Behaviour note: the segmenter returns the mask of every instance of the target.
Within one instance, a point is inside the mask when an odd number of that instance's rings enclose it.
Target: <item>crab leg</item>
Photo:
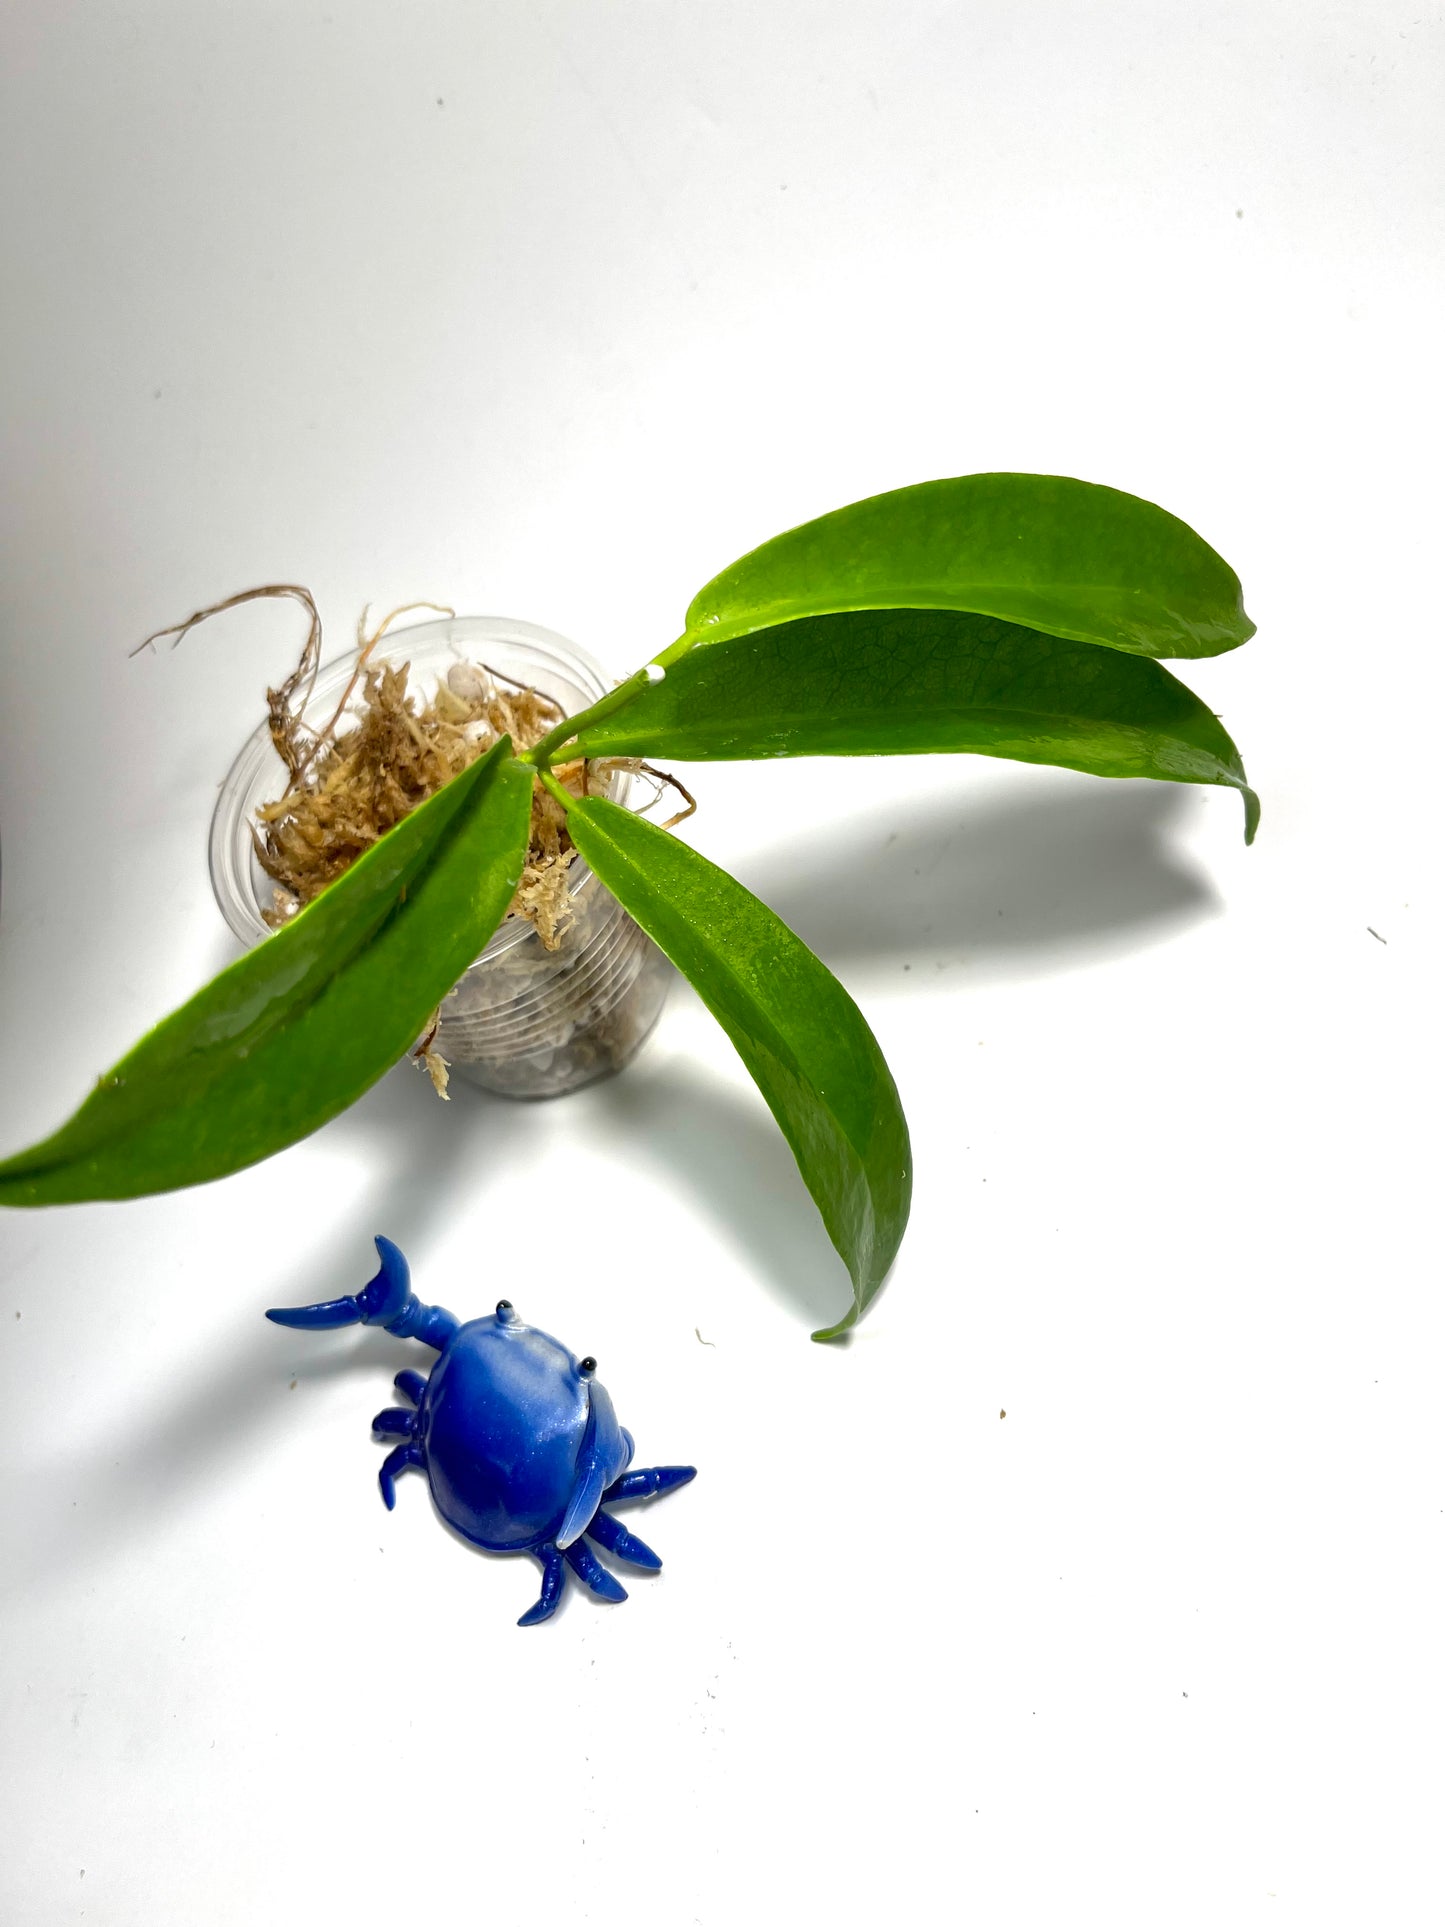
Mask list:
[[[373,1433],[413,1435],[416,1425],[417,1414],[396,1405],[380,1411],[372,1421]]]
[[[378,1477],[382,1496],[388,1510],[395,1509],[395,1493],[394,1480],[409,1468],[423,1468],[425,1461],[421,1448],[416,1443],[408,1443],[397,1447],[387,1456],[380,1469]]]
[[[601,1566],[581,1539],[566,1548],[562,1555],[579,1579],[600,1596],[616,1603],[627,1599],[626,1591],[611,1573]]]
[[[625,1529],[619,1522],[600,1509],[586,1528],[587,1534],[616,1556],[644,1569],[659,1570],[663,1561],[645,1543]]]
[[[688,1482],[696,1476],[696,1468],[683,1466],[665,1466],[626,1472],[601,1494],[604,1502],[625,1500],[663,1494]]]
[[[530,1626],[540,1623],[550,1617],[556,1609],[562,1592],[565,1578],[564,1557],[552,1546],[535,1548],[535,1554],[542,1566],[541,1594],[538,1600],[517,1622],[519,1626]]]
[[[408,1369],[398,1373],[394,1380],[395,1387],[414,1405],[419,1405],[425,1392],[427,1381],[420,1372]]]

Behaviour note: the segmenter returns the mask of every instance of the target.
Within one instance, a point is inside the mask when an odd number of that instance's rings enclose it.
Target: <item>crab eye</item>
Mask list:
[[[590,1355],[581,1360],[579,1368],[580,1375],[585,1379],[590,1378],[595,1372],[597,1368],[597,1361]]]
[[[504,1299],[496,1304],[496,1315],[499,1320],[506,1322],[513,1316],[513,1307],[511,1301]]]

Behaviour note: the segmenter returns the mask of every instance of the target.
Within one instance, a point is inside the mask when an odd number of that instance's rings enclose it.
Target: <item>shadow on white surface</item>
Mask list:
[[[31,1517],[53,1521],[52,1528],[16,1546],[5,1573],[4,1592],[20,1592],[49,1576],[84,1567],[94,1569],[144,1543],[148,1521],[169,1519],[191,1497],[213,1492],[226,1467],[235,1464],[269,1432],[285,1434],[284,1387],[293,1381],[292,1361],[279,1354],[274,1338],[259,1331],[249,1343],[225,1350],[212,1370],[185,1377],[185,1394],[165,1404],[164,1387],[146,1407],[137,1404],[134,1424],[121,1436],[106,1430],[68,1457],[52,1455],[31,1475]],[[396,1341],[382,1331],[337,1333],[331,1349],[305,1362],[306,1385],[347,1373],[370,1374],[380,1393],[398,1366]],[[75,1494],[83,1494],[84,1509],[73,1529]]]
[[[832,1248],[786,1143],[761,1098],[734,1091],[715,1077],[674,1060],[654,1069],[644,1057],[632,1070],[597,1087],[594,1100],[609,1129],[624,1137],[631,1153],[654,1169],[658,1185],[683,1189],[723,1243],[732,1247],[757,1279],[791,1315],[814,1327],[832,1324],[847,1308],[851,1293],[847,1272]]]
[[[329,1127],[331,1147],[384,1176],[364,1191],[351,1217],[358,1231],[304,1264],[258,1263],[242,1341],[224,1343],[201,1368],[159,1386],[121,1438],[106,1430],[66,1457],[51,1455],[34,1475],[52,1494],[34,1513],[63,1523],[19,1549],[4,1574],[5,1590],[33,1583],[41,1574],[106,1559],[143,1536],[145,1519],[171,1512],[214,1485],[244,1454],[286,1431],[284,1399],[289,1391],[350,1373],[371,1380],[375,1403],[358,1412],[359,1437],[365,1439],[365,1421],[388,1400],[392,1376],[407,1363],[426,1367],[433,1356],[422,1347],[402,1345],[385,1331],[357,1327],[306,1336],[305,1350],[285,1344],[286,1335],[262,1319],[266,1307],[316,1302],[359,1291],[375,1270],[369,1236],[383,1230],[423,1265],[433,1227],[445,1219],[445,1198],[461,1179],[479,1183],[485,1144],[494,1137],[490,1119],[476,1109],[465,1119],[437,1101],[426,1079],[405,1065],[388,1074],[352,1111]],[[84,1493],[85,1530],[73,1533],[62,1528],[77,1492]]]
[[[806,867],[785,848],[747,879],[752,888],[813,947],[829,960],[904,958],[947,950],[1002,977],[1066,968],[1085,957],[1153,941],[1219,910],[1214,886],[1170,842],[1192,800],[1177,786],[1148,782],[1109,782],[1039,776],[1041,793],[1000,798],[921,799],[918,816],[901,822],[898,804],[841,822],[834,835],[810,843]],[[1232,795],[1209,799],[1238,810]]]

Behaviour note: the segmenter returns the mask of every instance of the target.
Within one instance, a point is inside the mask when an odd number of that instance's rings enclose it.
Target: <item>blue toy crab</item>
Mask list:
[[[695,1467],[673,1466],[627,1471],[635,1450],[632,1436],[620,1426],[591,1356],[579,1361],[554,1338],[523,1323],[507,1300],[498,1303],[495,1314],[462,1324],[450,1311],[422,1304],[411,1291],[408,1261],[389,1239],[376,1237],[381,1270],[359,1295],[265,1314],[276,1323],[304,1330],[327,1330],[355,1323],[378,1324],[398,1337],[418,1339],[441,1353],[428,1376],[404,1369],[394,1384],[415,1409],[390,1406],[373,1419],[374,1432],[405,1436],[380,1468],[379,1483],[388,1510],[395,1506],[395,1478],[412,1466],[426,1471],[434,1501],[445,1520],[465,1538],[492,1552],[529,1552],[542,1563],[541,1596],[517,1623],[533,1626],[553,1615],[563,1590],[566,1566],[601,1598],[621,1602],[627,1593],[584,1543],[584,1534],[618,1557],[644,1569],[659,1569],[660,1558],[604,1510],[601,1504],[662,1494],[693,1479]]]

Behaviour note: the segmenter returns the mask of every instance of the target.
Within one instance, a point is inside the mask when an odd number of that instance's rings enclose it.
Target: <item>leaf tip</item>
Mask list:
[[[1253,844],[1261,816],[1261,804],[1257,793],[1250,787],[1244,786],[1241,791],[1245,814],[1245,837],[1246,847]]]
[[[856,1303],[841,1321],[833,1326],[815,1331],[810,1335],[813,1343],[826,1344],[845,1339],[849,1336],[858,1319],[859,1312]]]

